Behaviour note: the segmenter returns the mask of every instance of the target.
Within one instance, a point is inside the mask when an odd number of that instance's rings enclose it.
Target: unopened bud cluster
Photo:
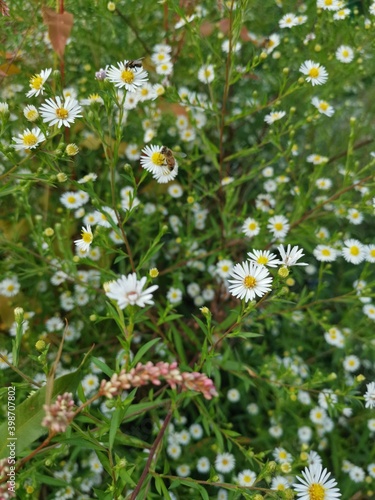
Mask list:
[[[63,395],[59,395],[55,403],[51,405],[44,405],[43,407],[46,413],[46,415],[42,421],[42,425],[49,428],[49,430],[55,433],[60,433],[64,432],[72,420],[74,416],[73,405],[74,407],[74,402],[72,398],[72,393],[64,393]]]
[[[127,372],[123,370],[118,374],[114,374],[109,381],[102,380],[100,388],[100,394],[109,398],[119,395],[122,391],[127,390],[133,387],[139,387],[151,383],[155,385],[161,385],[161,379],[164,379],[173,390],[179,387],[184,391],[191,390],[201,392],[204,397],[209,400],[218,395],[214,386],[213,381],[204,374],[197,372],[181,372],[178,368],[177,362],[170,363],[162,362],[155,364],[148,362],[145,364],[138,363],[136,367]]]

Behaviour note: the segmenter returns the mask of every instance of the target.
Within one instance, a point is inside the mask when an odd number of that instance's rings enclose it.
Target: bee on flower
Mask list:
[[[143,69],[142,64],[138,65],[138,61],[134,61],[124,60],[125,61],[117,62],[117,66],[111,65],[109,69],[106,70],[106,75],[109,81],[113,83],[116,87],[120,88],[124,88],[129,92],[135,92],[147,82],[148,78],[147,72]]]

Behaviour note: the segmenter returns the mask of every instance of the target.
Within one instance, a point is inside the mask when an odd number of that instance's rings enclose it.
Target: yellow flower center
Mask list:
[[[350,254],[354,256],[360,255],[359,254],[360,252],[358,247],[356,246],[352,246],[350,249]]]
[[[279,484],[278,486],[277,484],[277,490],[280,491],[285,491],[285,486],[283,484]]]
[[[252,479],[249,475],[245,475],[243,478],[243,481],[246,483],[252,483]]]
[[[325,5],[328,6],[332,5],[333,4],[333,0],[325,0]]]
[[[32,133],[28,134],[25,134],[23,137],[23,142],[25,146],[31,147],[35,145],[38,141],[37,137],[33,134]]]
[[[370,251],[370,255],[371,257],[375,257],[375,249],[373,249]]]
[[[252,276],[246,276],[244,279],[243,283],[246,288],[250,289],[255,287],[257,283],[255,278]]]
[[[76,202],[76,198],[73,196],[69,196],[67,199],[68,203],[72,204]]]
[[[349,55],[349,54],[348,50],[344,49],[342,52],[342,56],[344,57],[348,57]]]
[[[209,69],[205,69],[204,74],[205,77],[207,78],[211,76],[211,71]]]
[[[321,110],[325,111],[327,110],[329,105],[328,104],[328,103],[324,101],[322,102],[321,102],[319,106]]]
[[[15,288],[13,284],[9,284],[7,287],[7,290],[8,292],[12,292],[14,289]]]
[[[312,500],[324,500],[326,495],[325,494],[325,489],[322,485],[315,483],[311,485],[310,486],[308,491],[309,493],[309,499]]]
[[[38,112],[35,110],[29,110],[26,114],[26,118],[30,121],[34,121],[38,116]]]
[[[314,67],[309,70],[309,76],[312,78],[317,78],[319,76],[319,72],[318,68]]]
[[[222,271],[227,272],[229,271],[229,266],[227,265],[223,265],[222,267]]]
[[[229,459],[224,458],[223,460],[222,458],[222,463],[223,465],[227,465],[229,463],[228,460]]]
[[[258,264],[263,265],[267,264],[269,260],[266,256],[260,256],[259,258],[258,256],[257,262]]]
[[[279,222],[274,224],[274,228],[278,231],[282,230],[283,228],[283,223]]]
[[[55,112],[57,117],[60,119],[66,119],[68,117],[69,113],[65,108],[57,108]]]
[[[43,81],[42,77],[40,75],[36,75],[30,79],[30,86],[36,90],[38,90],[42,87]]]
[[[323,249],[322,251],[322,255],[325,256],[330,256],[330,252],[331,253],[329,249]]]
[[[134,74],[131,70],[127,69],[126,69],[121,72],[121,78],[126,84],[130,84],[133,83],[134,79]]]
[[[82,231],[82,238],[85,243],[90,244],[93,240],[93,235],[91,233]]]
[[[159,152],[154,152],[151,156],[151,161],[156,165],[161,166],[165,165],[165,155]]]
[[[248,227],[250,230],[255,230],[257,228],[257,224],[255,222],[251,222]]]

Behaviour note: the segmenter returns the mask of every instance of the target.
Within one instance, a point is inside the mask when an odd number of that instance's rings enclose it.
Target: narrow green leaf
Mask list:
[[[160,338],[156,338],[151,340],[141,347],[137,353],[132,361],[132,367],[136,366],[137,364],[142,358],[147,351],[153,347],[156,343],[160,341]]]
[[[114,370],[112,370],[109,366],[99,359],[95,357],[92,357],[91,360],[98,368],[102,370],[102,372],[108,376],[108,377],[112,377]]]

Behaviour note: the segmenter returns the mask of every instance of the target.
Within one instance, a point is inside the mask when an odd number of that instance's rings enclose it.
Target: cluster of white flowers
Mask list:
[[[303,250],[296,246],[292,247],[289,244],[286,250],[282,244],[276,249],[279,251],[281,259],[277,259],[275,254],[273,254],[268,251],[261,251],[255,250],[249,253],[249,261],[236,264],[229,273],[229,277],[234,278],[228,280],[229,284],[229,291],[235,296],[248,302],[249,300],[253,300],[257,297],[261,297],[271,291],[273,279],[266,267],[276,267],[280,265],[287,268],[295,265],[299,266],[308,265],[297,261],[304,256]]]

